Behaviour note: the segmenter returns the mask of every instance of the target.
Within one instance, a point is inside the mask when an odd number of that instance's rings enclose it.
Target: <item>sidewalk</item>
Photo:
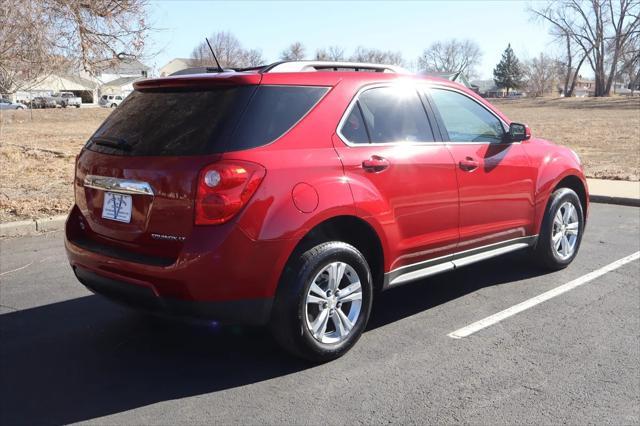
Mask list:
[[[640,182],[622,181],[595,179],[587,179],[590,193],[590,201],[597,202],[635,206],[640,206]]]

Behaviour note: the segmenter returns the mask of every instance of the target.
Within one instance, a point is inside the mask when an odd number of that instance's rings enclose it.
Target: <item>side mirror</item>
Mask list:
[[[512,122],[509,127],[508,138],[509,142],[516,142],[528,140],[531,138],[531,131],[529,127],[524,124]]]

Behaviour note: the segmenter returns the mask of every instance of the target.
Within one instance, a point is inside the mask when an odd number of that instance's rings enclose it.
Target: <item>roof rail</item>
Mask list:
[[[409,71],[399,66],[370,63],[348,62],[316,61],[280,61],[262,68],[261,73],[288,72],[302,72],[325,71],[336,71],[347,70],[371,72],[404,73],[409,73]]]

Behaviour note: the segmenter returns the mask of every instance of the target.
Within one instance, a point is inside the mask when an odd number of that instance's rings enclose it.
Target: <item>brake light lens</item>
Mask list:
[[[211,225],[225,223],[238,213],[247,203],[255,193],[266,173],[265,168],[258,164],[242,161],[232,161],[226,160],[206,166],[199,174],[195,208],[195,225]]]

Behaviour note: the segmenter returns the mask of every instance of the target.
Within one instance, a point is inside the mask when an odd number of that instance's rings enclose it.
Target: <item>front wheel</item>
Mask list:
[[[560,188],[552,194],[546,209],[538,239],[534,252],[534,258],[539,265],[547,269],[554,270],[562,269],[568,266],[576,256],[580,246],[584,225],[584,216],[582,206],[578,196],[574,191],[568,188]]]
[[[356,248],[346,243],[334,241],[320,244],[300,255],[294,255],[284,272],[279,288],[270,327],[275,337],[282,346],[293,354],[314,362],[325,362],[339,357],[346,353],[359,339],[367,323],[371,309],[372,297],[372,282],[370,270],[365,258]]]

